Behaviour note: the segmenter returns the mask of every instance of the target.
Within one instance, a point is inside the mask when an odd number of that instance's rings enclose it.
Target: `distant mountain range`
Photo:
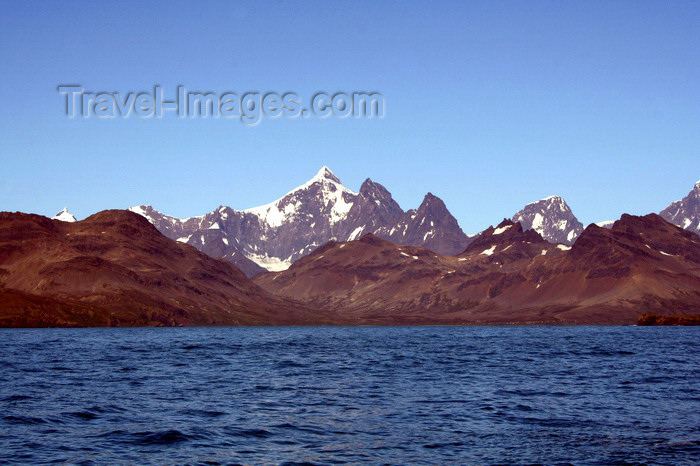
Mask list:
[[[368,232],[350,241],[330,241],[296,260],[287,270],[261,273],[251,280],[229,261],[213,258],[191,246],[165,237],[144,216],[125,211],[103,211],[81,221],[65,222],[31,214],[0,212],[0,327],[91,326],[267,325],[448,324],[631,324],[643,313],[700,315],[700,236],[652,214],[641,217],[625,214],[608,229],[591,223],[571,246],[547,241],[533,228],[524,230],[522,223],[507,219],[471,238],[463,251],[452,255],[439,254],[425,247],[395,243]],[[451,219],[434,214],[443,210],[434,197],[428,196],[420,209],[403,213],[395,225],[407,230],[450,225]],[[229,213],[225,208],[217,210],[218,220],[192,234],[205,235],[202,244],[224,243],[221,226]],[[432,220],[413,222],[421,215]],[[201,224],[201,218],[182,221]],[[172,231],[182,225],[172,221]]]
[[[128,209],[147,218],[165,236],[191,245],[213,257],[222,258],[234,264],[250,277],[266,271],[286,270],[292,263],[329,241],[351,241],[368,233],[399,244],[424,247],[442,255],[457,255],[481,234],[470,236],[464,233],[441,199],[428,192],[419,208],[404,211],[384,186],[370,179],[365,180],[357,193],[345,187],[328,167],[322,167],[315,176],[274,202],[253,209],[239,210],[224,205],[203,216],[181,219],[161,213],[148,204]],[[524,230],[534,230],[545,240],[554,244],[573,245],[585,228],[575,216],[565,200],[558,196],[551,196],[529,204],[512,216],[512,221],[520,224]],[[667,221],[700,234],[700,181],[685,198],[672,204],[659,213]],[[74,222],[75,217],[66,208],[53,218]],[[598,222],[600,227],[611,228],[613,221]]]
[[[404,212],[385,187],[369,179],[365,180],[357,193],[345,187],[329,168],[323,166],[313,178],[272,203],[246,210],[237,210],[224,205],[205,215],[186,219],[178,219],[159,212],[147,204],[128,209],[145,217],[167,237],[189,244],[214,257],[224,258],[235,264],[249,276],[268,270],[273,271],[285,270],[295,261],[329,241],[349,241],[369,233],[403,244],[424,246],[442,254],[456,254],[464,250],[472,239],[462,231],[457,222],[440,199],[428,192],[419,208]]]

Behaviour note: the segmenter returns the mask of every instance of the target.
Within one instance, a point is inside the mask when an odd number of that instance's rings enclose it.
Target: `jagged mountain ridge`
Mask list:
[[[324,166],[312,179],[273,202],[259,207],[243,210],[223,206],[203,216],[181,219],[165,215],[146,205],[133,207],[129,210],[144,216],[166,236],[193,245],[207,254],[229,260],[251,276],[264,270],[277,271],[286,269],[296,260],[328,242],[350,240],[370,232],[402,244],[413,244],[428,247],[442,254],[456,254],[464,250],[470,239],[463,231],[440,199],[429,193],[418,209],[404,212],[386,188],[370,179],[366,179],[357,193],[345,187],[329,168]]]
[[[380,228],[373,232],[379,237],[401,244],[416,246],[421,246],[443,255],[454,255],[464,250],[473,239],[463,234],[456,220],[450,213],[442,200],[428,192],[418,209],[412,209],[404,213],[395,224]]]
[[[398,203],[393,199],[391,193],[382,185],[368,178],[362,184],[357,197],[348,214],[344,229],[339,236],[352,240],[360,237],[367,233],[376,231],[387,225],[392,225],[398,222],[404,214]]]
[[[700,181],[697,181],[687,196],[680,200],[672,203],[658,214],[664,219],[680,227],[694,232],[700,234]]]
[[[292,263],[329,241],[344,241],[356,239],[368,233],[401,244],[425,247],[443,255],[454,255],[463,251],[475,237],[466,236],[442,201],[428,192],[419,208],[404,212],[385,187],[369,179],[364,181],[357,193],[344,186],[328,167],[324,167],[311,179],[274,202],[255,208],[240,211],[224,205],[205,215],[184,219],[180,219],[163,214],[148,206],[139,206],[129,209],[146,217],[166,236],[192,245],[213,257],[224,258],[241,268],[249,277],[261,272],[285,270]],[[523,230],[534,230],[550,243],[572,245],[583,231],[583,226],[564,199],[558,196],[552,196],[526,205],[511,218],[522,225]],[[690,194],[661,212],[662,217],[681,227],[700,232],[700,182]],[[605,227],[610,228],[613,222],[601,222]]]

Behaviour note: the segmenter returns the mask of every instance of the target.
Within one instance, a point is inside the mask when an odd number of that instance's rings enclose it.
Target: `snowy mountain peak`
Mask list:
[[[323,186],[331,186],[356,197],[357,194],[343,185],[341,181],[327,166],[323,166],[317,173],[316,175],[304,184],[287,194],[290,194],[299,190],[304,189],[319,183]]]
[[[76,222],[77,220],[75,216],[71,213],[68,211],[67,207],[64,207],[63,209],[54,216],[51,218],[54,220],[58,220],[68,222]]]
[[[583,230],[583,226],[573,214],[570,208],[563,198],[556,196],[551,196],[526,205],[523,209],[516,213],[512,218],[514,222],[520,222],[524,230],[532,229],[536,231],[546,240],[553,243],[573,244],[574,241]]]
[[[323,166],[312,179],[312,181],[317,180],[324,179],[328,179],[337,183],[340,183],[340,179],[331,171],[329,167]]]
[[[536,202],[527,205],[538,204],[548,204],[552,208],[556,208],[562,211],[569,212],[571,211],[571,209],[563,198],[559,196],[553,195],[554,196],[549,196]]]
[[[279,199],[266,205],[244,210],[243,212],[253,214],[260,218],[261,222],[272,228],[278,227],[299,215],[305,215],[309,213],[320,214],[329,214],[330,223],[333,224],[345,218],[358,194],[346,188],[327,166],[323,166],[313,178],[289,192]]]

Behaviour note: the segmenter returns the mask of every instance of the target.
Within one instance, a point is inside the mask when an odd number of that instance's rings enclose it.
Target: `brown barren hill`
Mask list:
[[[254,284],[239,270],[226,261],[210,258],[193,247],[166,238],[142,216],[127,211],[111,210],[97,213],[82,221],[71,223],[63,222],[36,215],[0,212],[0,326],[135,326],[301,324],[324,321],[301,307],[275,297]]]
[[[347,243],[330,243],[296,262],[287,271],[262,274],[255,279],[263,288],[321,309],[333,312],[356,323],[399,324],[492,324],[501,323],[584,324],[634,324],[640,314],[648,312],[700,314],[700,237],[670,224],[657,215],[652,214],[642,217],[625,215],[609,230],[590,225],[572,247],[547,243],[536,231],[523,231],[520,224],[505,220],[499,225],[485,230],[459,256],[441,256],[423,248],[398,245],[369,235]]]

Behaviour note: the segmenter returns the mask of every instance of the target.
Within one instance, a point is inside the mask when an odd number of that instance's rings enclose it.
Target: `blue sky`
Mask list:
[[[0,209],[52,215],[66,205],[80,218],[100,210],[147,203],[168,214],[184,217],[205,213],[222,204],[242,209],[269,202],[310,178],[326,164],[355,191],[367,176],[385,185],[404,209],[416,207],[429,190],[443,199],[466,233],[474,233],[513,214],[526,203],[554,194],[563,196],[583,223],[618,218],[623,212],[642,214],[659,210],[685,195],[700,176],[700,4],[689,2],[305,2],[275,1],[269,2],[118,3],[4,3],[0,23],[0,47],[3,70],[0,74],[0,158]],[[63,97],[55,90],[59,84],[81,84],[86,90],[115,92],[148,91],[157,83],[173,96],[178,83],[192,90],[248,92],[296,92],[306,99],[320,91],[379,91],[387,99],[384,119],[264,119],[254,128],[229,119],[65,118]]]

